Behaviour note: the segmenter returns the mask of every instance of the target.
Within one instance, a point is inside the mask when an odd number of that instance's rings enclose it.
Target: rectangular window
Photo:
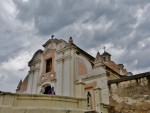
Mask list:
[[[48,59],[47,61],[46,59],[46,73],[53,71],[52,70],[52,59]]]

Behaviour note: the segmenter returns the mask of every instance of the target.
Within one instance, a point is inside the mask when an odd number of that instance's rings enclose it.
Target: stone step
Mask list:
[[[59,109],[45,108],[19,108],[5,107],[0,107],[0,113],[85,113],[85,111],[76,109]],[[88,113],[92,113],[94,112],[90,112]]]

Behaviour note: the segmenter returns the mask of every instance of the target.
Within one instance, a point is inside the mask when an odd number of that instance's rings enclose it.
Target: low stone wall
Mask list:
[[[137,79],[133,78],[130,79],[130,77],[123,79],[111,81],[109,85],[110,89],[110,113],[150,113],[150,95],[149,78],[150,76],[139,76],[141,77]],[[135,74],[134,76],[136,76]]]
[[[145,78],[143,78],[138,81],[138,82],[135,80],[126,81],[115,84],[113,84],[111,85],[111,89],[110,91],[113,96],[113,94],[117,95],[116,94],[120,97],[130,97],[134,99],[140,98],[140,97],[145,95],[149,95],[150,93],[148,86],[148,80]]]
[[[87,107],[87,103],[86,99],[78,98],[67,97],[59,96],[41,95],[22,94],[21,94],[3,93],[1,93],[0,96],[0,113],[84,113]]]

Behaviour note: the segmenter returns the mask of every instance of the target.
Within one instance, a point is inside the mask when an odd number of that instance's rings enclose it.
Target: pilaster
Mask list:
[[[100,112],[98,113],[102,112],[102,106],[101,108],[102,99],[101,88],[96,87],[94,90],[95,102],[95,107],[96,111]]]
[[[76,97],[79,98],[85,98],[85,88],[84,90],[85,86],[85,83],[83,82],[82,81],[80,78],[79,82],[76,83]]]

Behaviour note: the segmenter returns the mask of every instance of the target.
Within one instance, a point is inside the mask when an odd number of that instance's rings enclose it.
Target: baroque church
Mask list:
[[[71,36],[68,42],[65,42],[67,41],[61,39],[57,39],[52,37],[52,38],[48,40],[44,45],[43,43],[44,50],[37,50],[30,61],[29,61],[28,65],[30,68],[28,74],[23,81],[21,80],[18,85],[16,92],[19,94],[48,94],[48,88],[50,87],[54,87],[55,94],[61,96],[73,97],[82,98],[87,98],[87,109],[95,110],[101,113],[106,110],[105,109],[109,104],[109,97],[110,95],[108,81],[111,80],[122,78],[126,76],[131,76],[132,74],[125,69],[123,64],[118,64],[115,62],[111,60],[111,54],[107,52],[106,53],[105,49],[103,54],[100,54],[98,51],[96,56],[94,57],[89,54],[83,50],[73,43],[73,40]]]

